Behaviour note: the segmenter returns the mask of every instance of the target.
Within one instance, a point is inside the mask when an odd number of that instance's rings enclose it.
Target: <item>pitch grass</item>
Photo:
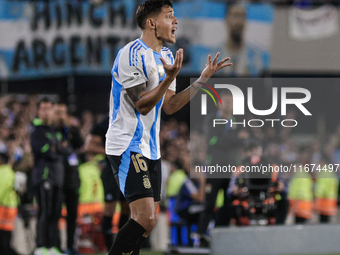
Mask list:
[[[163,252],[151,251],[141,251],[140,255],[164,255],[164,253]],[[340,255],[340,253],[336,253],[334,254],[308,254],[311,255]],[[99,254],[95,254],[98,255],[107,255],[104,253],[97,253]],[[305,254],[293,254],[296,255],[307,255]],[[288,254],[283,254],[286,255]]]
[[[140,255],[164,255],[164,252],[154,251],[141,251]],[[97,253],[94,255],[107,255],[104,253]]]

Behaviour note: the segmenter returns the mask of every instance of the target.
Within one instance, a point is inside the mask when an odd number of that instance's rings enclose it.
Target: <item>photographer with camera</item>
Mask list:
[[[284,222],[287,210],[278,210],[278,207],[288,209],[287,197],[283,181],[278,178],[279,172],[268,170],[270,165],[274,169],[276,165],[269,162],[267,158],[263,156],[262,147],[260,144],[254,141],[251,141],[246,145],[244,158],[241,165],[237,167],[237,171],[233,175],[227,192],[227,196],[233,198],[233,204],[231,208],[220,209],[222,210],[231,218],[235,218],[238,225],[242,225],[257,224],[262,225],[283,224]],[[268,168],[266,172],[264,167]],[[285,213],[282,217],[281,213]]]
[[[56,134],[61,140],[62,152],[60,153],[63,159],[64,173],[64,184],[63,188],[64,202],[66,206],[67,212],[66,220],[67,224],[67,249],[65,253],[68,255],[75,255],[80,253],[74,248],[74,238],[76,227],[77,212],[78,208],[79,195],[80,181],[78,169],[79,163],[76,151],[82,147],[84,143],[79,130],[75,127],[70,125],[68,119],[68,112],[66,104],[60,103],[54,104],[53,125],[56,130]]]

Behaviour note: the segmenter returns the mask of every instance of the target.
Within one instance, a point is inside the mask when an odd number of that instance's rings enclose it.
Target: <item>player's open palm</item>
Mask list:
[[[223,59],[218,62],[218,58],[220,54],[220,52],[218,52],[215,57],[213,61],[211,60],[211,56],[209,53],[208,58],[208,62],[206,65],[205,69],[202,71],[201,76],[203,78],[209,78],[213,75],[219,70],[225,67],[233,65],[232,63],[224,63],[230,59],[229,57]]]
[[[160,58],[161,61],[163,65],[166,75],[170,78],[175,79],[178,74],[182,66],[183,58],[183,49],[179,49],[176,53],[175,59],[173,65],[171,65],[167,64],[165,60],[162,58]]]

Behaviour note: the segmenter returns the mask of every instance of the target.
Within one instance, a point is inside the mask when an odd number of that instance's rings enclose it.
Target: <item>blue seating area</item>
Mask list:
[[[170,245],[173,246],[192,246],[193,241],[190,237],[191,232],[192,233],[196,233],[197,231],[197,225],[193,224],[190,226],[183,220],[181,219],[175,211],[176,201],[176,197],[173,197],[168,200],[168,211],[170,223]]]

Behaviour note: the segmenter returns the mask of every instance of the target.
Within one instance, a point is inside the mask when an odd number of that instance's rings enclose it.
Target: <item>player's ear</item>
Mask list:
[[[150,18],[149,17],[146,21],[146,27],[147,27],[153,30],[155,29],[155,23],[154,19]]]

